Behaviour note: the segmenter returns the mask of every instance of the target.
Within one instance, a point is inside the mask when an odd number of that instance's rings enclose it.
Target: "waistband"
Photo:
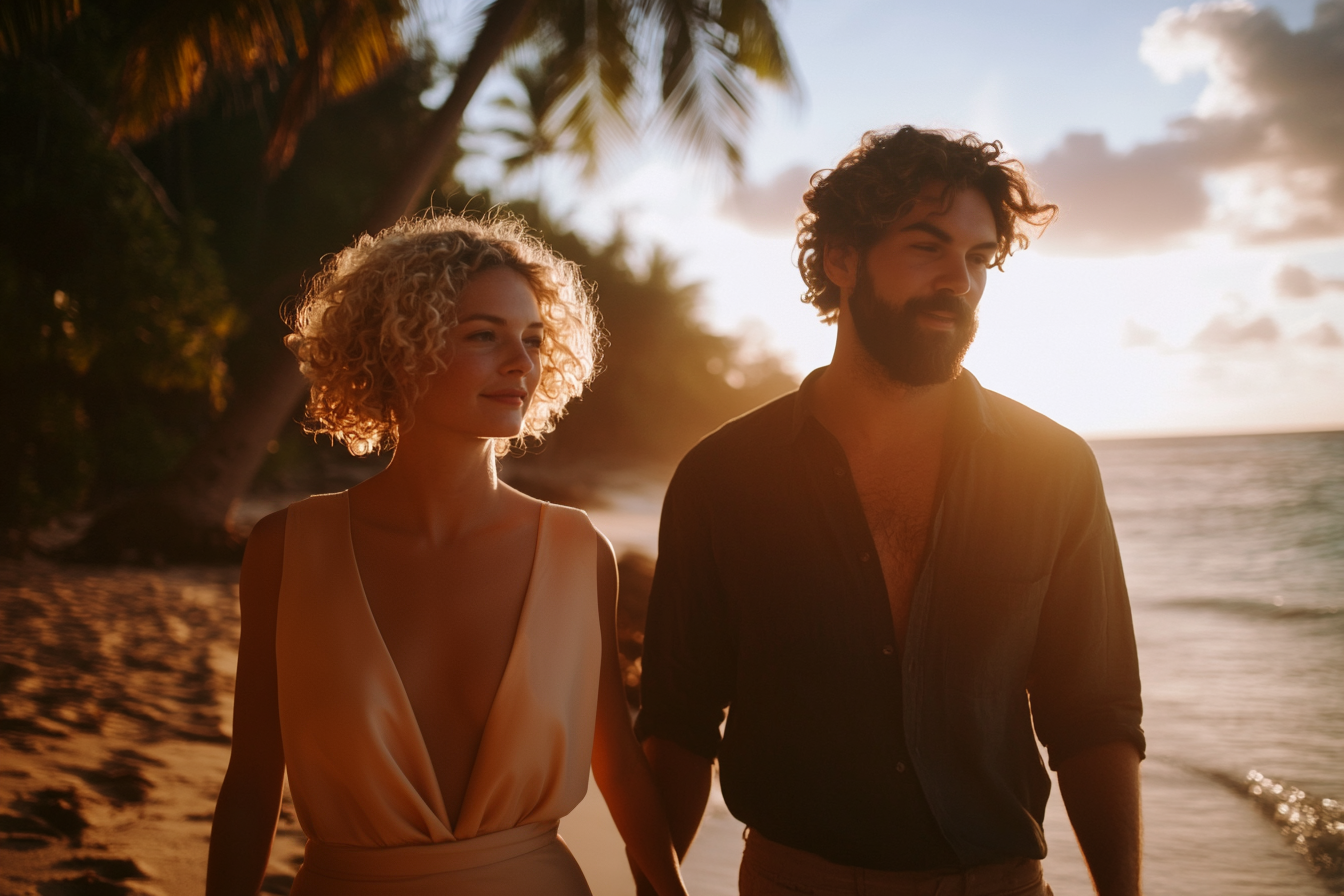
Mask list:
[[[767,877],[825,892],[860,892],[873,895],[932,896],[953,892],[961,896],[982,896],[1029,888],[1043,881],[1042,865],[1038,860],[1024,858],[968,868],[926,871],[887,871],[837,864],[811,853],[771,841],[752,828],[748,835],[742,862],[744,873],[751,869]]]
[[[326,877],[351,881],[384,881],[454,872],[512,859],[548,845],[556,840],[558,821],[549,821],[525,825],[499,832],[483,834],[465,840],[391,847],[360,847],[332,844],[310,839],[305,846],[303,870]]]

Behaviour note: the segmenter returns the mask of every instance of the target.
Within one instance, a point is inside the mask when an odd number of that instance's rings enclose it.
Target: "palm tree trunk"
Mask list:
[[[212,560],[236,559],[242,540],[232,531],[230,518],[234,506],[250,485],[265,458],[266,447],[289,420],[307,387],[293,356],[277,342],[253,388],[237,396],[188,457],[159,489],[110,510],[97,520],[72,554],[81,559],[101,561]],[[365,221],[364,232],[378,232],[414,210],[449,150],[455,146],[465,110],[487,73],[500,59],[521,22],[527,17],[538,0],[495,0],[443,106],[432,115],[400,173],[386,185]],[[285,297],[277,294],[273,306]]]
[[[496,0],[491,7],[482,28],[458,73],[449,97],[430,119],[402,171],[387,185],[366,221],[365,232],[376,232],[394,223],[403,215],[417,211],[416,205],[430,185],[445,155],[456,143],[466,108],[485,77],[502,56],[519,24],[528,16],[538,0]]]

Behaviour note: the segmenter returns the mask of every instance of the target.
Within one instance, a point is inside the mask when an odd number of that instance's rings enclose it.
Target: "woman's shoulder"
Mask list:
[[[338,502],[343,504],[346,499],[346,492],[316,495],[292,503],[263,517],[254,524],[247,537],[247,552],[253,554],[282,555],[287,532],[292,521],[298,522],[311,513],[328,514]]]
[[[599,553],[611,553],[611,548],[608,540],[583,509],[563,504],[541,500],[511,488],[521,515],[539,514],[543,526],[561,534],[563,538],[579,541],[593,541],[597,543]]]

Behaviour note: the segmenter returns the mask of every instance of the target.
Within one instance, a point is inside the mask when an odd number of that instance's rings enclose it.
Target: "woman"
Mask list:
[[[257,893],[267,862],[287,769],[297,816],[309,839],[293,894],[589,894],[582,872],[556,833],[556,825],[584,796],[590,766],[634,861],[663,896],[685,893],[659,798],[629,724],[615,646],[616,565],[610,545],[581,511],[539,502],[497,481],[495,460],[511,441],[544,433],[593,374],[597,335],[594,309],[577,269],[534,239],[513,219],[478,221],[449,215],[404,221],[337,254],[312,286],[289,339],[311,384],[310,429],[344,442],[355,455],[395,447],[386,470],[344,493],[312,497],[259,521],[249,541],[240,579],[242,618],[232,755],[217,803],[207,875],[208,894]]]

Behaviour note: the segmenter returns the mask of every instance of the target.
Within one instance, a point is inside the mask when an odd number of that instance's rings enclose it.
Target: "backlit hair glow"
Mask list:
[[[450,360],[449,332],[457,321],[457,298],[472,276],[492,268],[505,266],[524,276],[537,300],[545,330],[540,350],[540,379],[515,442],[551,431],[570,399],[578,396],[593,377],[600,348],[600,333],[591,291],[575,264],[562,258],[529,232],[521,220],[501,213],[481,219],[443,213],[404,219],[374,236],[365,235],[331,258],[310,285],[295,314],[286,344],[294,351],[311,386],[305,425],[309,432],[328,435],[346,445],[353,455],[364,455],[395,447],[399,431],[412,425],[412,410],[431,375],[444,369]],[[496,441],[496,452],[506,453],[510,442]]]
[[[893,131],[870,131],[832,170],[816,172],[803,199],[806,211],[798,220],[798,265],[807,289],[801,300],[814,306],[824,322],[834,323],[840,307],[840,291],[824,273],[824,254],[826,245],[851,247],[863,254],[879,241],[889,225],[909,212],[926,186],[941,185],[943,202],[950,204],[955,193],[967,188],[981,190],[989,203],[997,232],[997,251],[990,265],[999,269],[1015,248],[1025,248],[1029,241],[1021,225],[1044,228],[1059,211],[1056,205],[1040,203],[1021,163],[1005,156],[1000,142],[982,140],[973,134],[954,135],[946,132],[904,126]]]

